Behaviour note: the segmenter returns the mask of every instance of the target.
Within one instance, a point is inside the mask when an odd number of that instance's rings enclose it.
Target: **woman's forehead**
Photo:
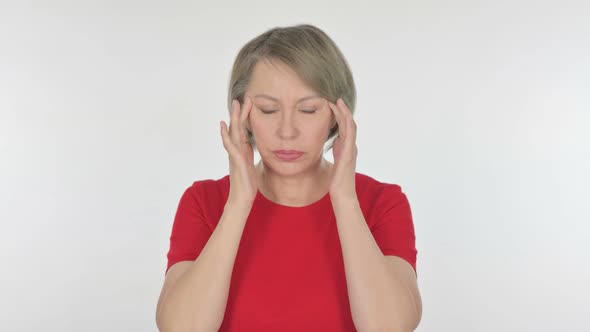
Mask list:
[[[278,70],[275,65],[271,65],[261,61],[256,65],[249,83],[249,94],[252,98],[261,99],[266,99],[270,101],[279,103],[283,101],[291,100],[297,103],[307,100],[322,97],[307,85],[292,69],[285,65],[280,65]]]
[[[254,95],[255,100],[256,99],[260,99],[269,100],[276,102],[281,102],[280,98],[263,93],[259,93]],[[308,100],[317,99],[322,99],[323,97],[317,94],[314,94],[302,97],[295,101],[298,103]]]

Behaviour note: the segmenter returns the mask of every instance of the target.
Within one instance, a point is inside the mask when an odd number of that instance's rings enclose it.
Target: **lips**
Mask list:
[[[293,161],[299,158],[303,153],[302,151],[292,150],[275,150],[274,153],[278,158],[284,161]]]
[[[274,153],[284,154],[286,155],[293,154],[298,155],[296,154],[300,154],[304,153],[302,151],[292,150],[275,150]]]

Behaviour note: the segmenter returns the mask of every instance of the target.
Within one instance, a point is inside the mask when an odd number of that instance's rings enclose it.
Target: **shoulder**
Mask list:
[[[400,184],[379,180],[365,174],[357,172],[356,176],[357,196],[361,208],[368,219],[372,220],[391,210],[392,207],[407,203],[407,198]]]
[[[205,197],[214,196],[217,194],[222,194],[229,191],[229,174],[220,178],[214,179],[210,178],[195,180],[186,190],[190,192],[194,195],[201,197]]]
[[[185,190],[182,196],[180,204],[184,207],[198,212],[204,219],[204,220],[212,230],[214,228],[222,213],[229,193],[229,175],[216,179],[210,178],[195,180]]]
[[[386,195],[386,196],[403,194],[401,185],[395,183],[387,182],[375,179],[375,178],[365,174],[357,172],[356,175],[356,184],[357,194],[359,197],[368,197],[373,199],[381,196]]]
[[[229,174],[220,178],[210,178],[195,180],[185,191],[185,195],[190,195],[204,207],[211,208],[219,207],[223,208],[227,199],[229,192]]]

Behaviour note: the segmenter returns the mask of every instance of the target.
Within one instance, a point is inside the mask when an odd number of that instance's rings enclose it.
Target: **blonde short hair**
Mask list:
[[[353,76],[345,58],[333,40],[324,31],[308,23],[287,27],[278,27],[272,28],[251,40],[241,48],[237,55],[233,65],[230,77],[227,103],[229,112],[231,112],[231,104],[233,99],[239,100],[241,106],[255,65],[261,60],[270,62],[277,60],[287,65],[293,70],[317,93],[334,104],[341,97],[354,115],[356,100],[356,91]],[[331,141],[325,152],[333,148],[334,140],[338,132],[338,124],[329,130],[326,142]],[[256,145],[252,134],[248,129],[248,139],[256,150]]]

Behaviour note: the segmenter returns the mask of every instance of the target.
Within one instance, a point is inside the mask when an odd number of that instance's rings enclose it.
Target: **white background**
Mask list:
[[[230,68],[239,49],[250,39],[272,27],[308,23],[317,25],[333,38],[350,62],[358,90],[358,171],[382,181],[400,184],[412,205],[417,238],[419,283],[425,311],[418,331],[589,331],[590,229],[590,4],[586,1],[388,1],[349,5],[340,2],[298,1],[279,5],[275,0],[237,3],[185,1],[3,1],[0,8],[0,247],[2,266],[0,277],[0,319],[3,331],[155,331],[155,307],[164,276],[171,224],[182,192],[194,181],[228,174],[227,154],[222,145],[218,122],[227,119],[226,99]]]

